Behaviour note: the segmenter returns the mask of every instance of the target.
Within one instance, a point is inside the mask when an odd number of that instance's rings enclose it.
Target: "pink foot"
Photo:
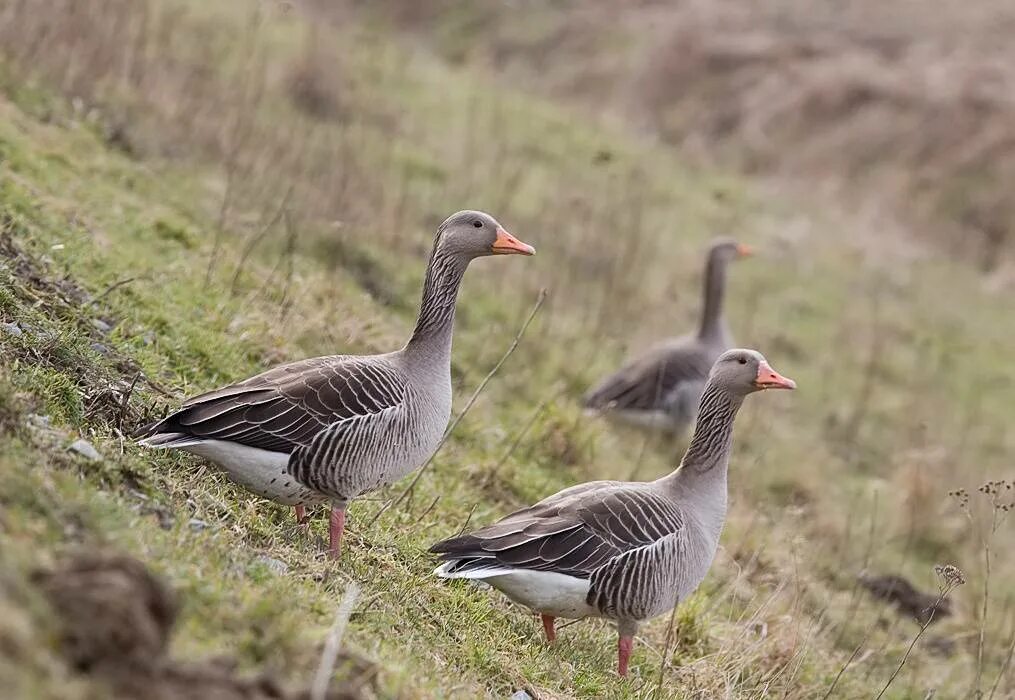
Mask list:
[[[543,614],[542,613],[541,618],[545,635],[548,643],[552,644],[555,640],[556,636],[554,624],[555,622],[555,617],[551,615]]]
[[[332,506],[330,515],[329,536],[329,556],[333,559],[338,559],[340,555],[341,546],[341,541],[344,529],[345,519],[345,509]]]
[[[306,510],[305,506],[301,505],[294,506],[296,520],[297,524],[302,525],[307,522]]]
[[[627,636],[620,636],[618,642],[618,674],[622,677],[626,677],[628,673],[628,669],[629,659],[633,645],[633,637]]]

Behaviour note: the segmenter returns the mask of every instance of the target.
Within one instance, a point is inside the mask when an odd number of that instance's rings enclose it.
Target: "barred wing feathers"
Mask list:
[[[406,378],[392,363],[376,357],[329,356],[309,359],[280,366],[238,383],[191,398],[177,412],[144,429],[142,443],[167,447],[180,447],[206,440],[222,440],[276,452],[291,453],[298,448],[309,446],[320,431],[343,421],[370,416],[399,405],[405,398]]]

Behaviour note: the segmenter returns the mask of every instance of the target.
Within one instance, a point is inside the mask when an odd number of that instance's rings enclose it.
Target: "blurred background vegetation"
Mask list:
[[[0,0],[0,485],[0,680],[20,697],[103,697],[102,681],[78,673],[55,653],[54,632],[30,573],[82,548],[113,547],[142,558],[181,593],[181,621],[171,648],[184,659],[230,654],[244,671],[267,670],[295,687],[308,685],[346,583],[364,588],[343,644],[361,660],[337,672],[361,694],[382,697],[669,697],[875,697],[1011,697],[1015,690],[1015,562],[1006,510],[1015,473],[1015,366],[1006,355],[1015,338],[1015,205],[1010,186],[1015,170],[1015,8],[1001,3],[838,3],[568,2],[149,0]],[[669,648],[664,619],[647,626],[628,683],[612,677],[613,636],[600,621],[564,628],[557,648],[542,647],[535,620],[488,591],[436,583],[424,545],[574,483],[595,478],[651,478],[672,468],[680,453],[583,417],[578,397],[630,353],[695,326],[704,250],[716,235],[732,235],[760,252],[731,270],[728,315],[738,343],[762,350],[801,390],[750,403],[741,415],[731,473],[731,512],[716,565],[700,591],[681,608]],[[375,517],[398,489],[352,506],[349,546],[338,567],[324,561],[287,513],[243,493],[192,458],[139,452],[123,435],[189,395],[284,360],[316,354],[387,351],[402,343],[412,325],[433,228],[462,207],[488,210],[539,253],[531,260],[476,264],[465,281],[454,351],[456,411],[505,351],[544,287],[549,295],[523,339],[406,502]],[[941,563],[960,567],[967,583],[949,592],[953,614],[926,628],[869,596],[860,581],[891,573],[936,596]],[[99,459],[66,448],[79,438],[96,448]]]

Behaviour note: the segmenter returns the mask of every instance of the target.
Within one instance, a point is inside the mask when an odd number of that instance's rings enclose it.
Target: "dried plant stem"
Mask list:
[[[504,464],[514,452],[520,444],[524,437],[542,414],[546,407],[560,395],[563,390],[558,387],[553,393],[542,401],[532,412],[529,418],[524,425],[517,433],[511,443],[487,475],[485,482],[487,485],[492,484]]]
[[[1013,629],[1012,635],[1008,647],[1007,654],[1004,661],[992,686],[987,700],[993,700],[994,696],[1001,681],[1007,672],[1010,665],[1015,654],[1015,629]]]
[[[986,625],[989,601],[991,570],[991,543],[998,526],[998,511],[996,507],[992,510],[992,519],[990,532],[984,540],[983,545],[985,568],[983,586],[983,596],[980,614],[980,620],[977,641],[976,673],[974,683],[975,693],[979,696],[982,681]]]
[[[876,622],[868,627],[863,639],[854,649],[850,656],[842,666],[823,696],[820,700],[829,700],[839,681],[845,672],[866,645],[870,635],[877,623]]]
[[[658,682],[654,696],[661,698],[666,668],[669,666],[668,661],[670,645],[672,640],[673,632],[678,605],[674,606],[669,619],[660,666]]]
[[[381,515],[388,510],[401,504],[410,494],[420,479],[454,430],[474,404],[483,390],[518,346],[527,329],[547,298],[547,291],[544,287],[540,291],[536,302],[506,351],[500,359],[480,383],[467,402],[463,409],[447,429],[431,456],[418,471],[412,481],[398,497],[381,508],[368,524],[368,528],[372,526]]]
[[[903,668],[916,644],[933,621],[939,606],[952,588],[947,587],[942,590],[937,599],[930,609],[930,613],[927,620],[922,624],[920,629],[914,637],[898,665],[880,692],[874,699],[879,700],[882,698]]]
[[[339,651],[342,637],[347,623],[360,592],[359,586],[354,582],[349,582],[342,600],[336,612],[335,619],[326,641],[319,665],[314,677],[310,693],[311,700],[325,700],[330,679],[333,674]]]
[[[258,231],[251,235],[245,245],[235,269],[230,285],[230,294],[234,296],[237,292],[241,275],[250,257],[257,246],[267,235],[283,218],[293,192],[293,186],[289,185],[275,212]]]

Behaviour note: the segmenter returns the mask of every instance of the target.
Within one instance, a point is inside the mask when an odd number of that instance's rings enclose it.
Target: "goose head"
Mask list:
[[[436,248],[441,253],[458,256],[470,260],[477,257],[492,255],[518,254],[531,256],[536,252],[533,247],[517,239],[511,234],[491,215],[478,211],[465,210],[456,213],[447,218],[438,229]]]
[[[709,252],[709,259],[727,263],[735,259],[752,256],[754,252],[752,248],[747,245],[728,238],[721,238],[714,241],[711,246]]]
[[[723,353],[714,364],[710,374],[710,381],[718,383],[731,393],[742,396],[755,392],[768,389],[796,389],[796,384],[793,380],[783,376],[773,369],[761,353],[750,349],[732,349]]]

